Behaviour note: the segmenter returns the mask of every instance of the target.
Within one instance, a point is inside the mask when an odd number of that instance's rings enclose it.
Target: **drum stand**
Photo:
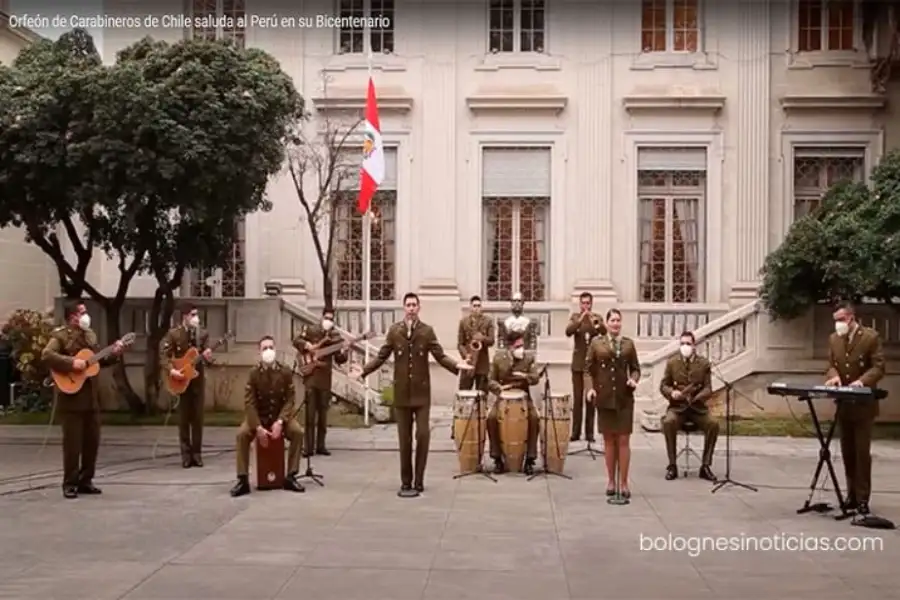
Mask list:
[[[458,445],[457,451],[461,452],[461,445],[467,437],[468,429],[472,422],[472,418],[477,412],[478,422],[476,433],[477,439],[477,446],[479,451],[478,462],[475,470],[454,475],[453,479],[459,479],[473,475],[480,475],[496,483],[499,481],[485,470],[483,465],[484,453],[484,440],[481,433],[482,411],[482,401],[487,399],[486,393],[483,398],[479,398],[479,401],[471,408],[460,440],[456,440]],[[451,425],[451,432],[455,429]]]
[[[549,429],[551,425],[553,426],[556,450],[558,455],[560,454],[558,434],[557,435],[555,413],[551,410],[550,401],[550,387],[549,376],[545,375],[545,380],[542,404],[543,404],[544,420],[543,434],[541,435],[542,451],[542,467],[537,470],[528,477],[527,481],[531,481],[537,477],[551,475],[570,480],[574,478],[565,474],[552,471],[549,467],[547,458],[548,454],[548,443]],[[547,413],[551,416],[549,423],[546,418]]]

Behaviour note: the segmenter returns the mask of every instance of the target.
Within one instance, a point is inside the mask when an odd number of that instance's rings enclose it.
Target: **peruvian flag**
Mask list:
[[[372,199],[378,187],[382,183],[385,173],[385,161],[383,143],[381,135],[374,82],[370,75],[368,83],[368,88],[365,108],[364,141],[364,156],[360,176],[360,189],[358,201],[358,209],[361,214],[366,214],[369,210]]]

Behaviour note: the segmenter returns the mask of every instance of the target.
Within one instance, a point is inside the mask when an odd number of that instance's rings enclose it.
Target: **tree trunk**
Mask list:
[[[158,405],[161,388],[161,369],[159,351],[159,345],[171,322],[175,307],[174,295],[169,287],[159,286],[155,293],[150,315],[144,375],[146,392],[145,399],[149,412],[155,411]]]
[[[326,273],[323,277],[323,299],[325,307],[329,307],[334,308],[334,301],[333,281],[330,275]]]
[[[112,369],[116,391],[120,397],[124,398],[130,410],[135,414],[144,414],[146,405],[133,389],[128,379],[124,360],[120,360]],[[124,301],[120,302],[114,300],[105,305],[107,336],[107,344],[121,338],[120,316]]]

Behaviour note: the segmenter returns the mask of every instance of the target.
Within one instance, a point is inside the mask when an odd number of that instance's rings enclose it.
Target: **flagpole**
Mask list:
[[[363,290],[364,312],[364,332],[369,332],[371,328],[371,246],[372,226],[371,203],[363,217]],[[368,375],[365,380],[364,401],[364,423],[368,428],[370,417],[370,391]],[[372,52],[370,48],[367,58],[368,75],[370,80],[372,76]],[[370,344],[366,340],[364,356],[368,364]]]

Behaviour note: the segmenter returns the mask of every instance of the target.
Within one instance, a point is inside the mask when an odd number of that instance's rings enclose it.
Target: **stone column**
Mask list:
[[[612,192],[612,135],[613,115],[619,111],[613,108],[612,30],[614,6],[609,3],[596,2],[592,4],[575,4],[579,19],[569,24],[579,33],[576,39],[580,49],[577,70],[576,113],[575,118],[576,142],[574,184],[567,188],[572,197],[565,200],[570,208],[569,218],[572,225],[569,230],[578,243],[568,245],[575,283],[573,298],[586,290],[595,296],[595,304],[603,305],[616,302],[616,293],[612,281],[612,236],[613,220],[611,196]]]
[[[736,69],[738,78],[736,110],[738,117],[736,148],[736,167],[733,172],[736,179],[736,236],[734,282],[730,298],[733,303],[743,303],[757,297],[758,273],[768,252],[770,168],[769,157],[771,95],[770,72],[770,6],[768,0],[744,0],[735,7],[737,17],[729,20],[732,24],[741,23],[736,33],[738,50]]]

